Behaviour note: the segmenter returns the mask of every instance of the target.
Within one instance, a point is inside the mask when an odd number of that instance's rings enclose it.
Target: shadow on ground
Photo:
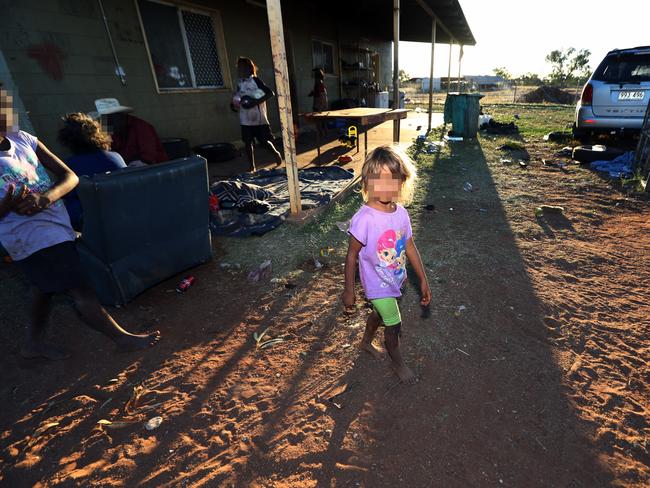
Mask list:
[[[585,425],[578,419],[561,383],[562,378],[550,346],[542,306],[534,291],[485,156],[477,140],[451,146],[450,154],[421,157],[419,194],[410,209],[417,242],[431,282],[434,299],[429,316],[421,313],[417,291],[409,284],[402,301],[404,355],[421,378],[413,388],[397,384],[386,363],[358,353],[353,345],[361,336],[367,311],[361,306],[353,316],[342,316],[338,297],[343,282],[339,262],[333,261],[330,268],[297,281],[292,289],[276,286],[251,288],[242,275],[230,276],[213,263],[197,270],[197,284],[185,296],[167,292],[173,283],[165,283],[115,314],[129,325],[160,323],[164,341],[151,352],[116,356],[102,339],[78,330],[68,308],[57,308],[53,318],[80,353],[71,361],[29,367],[16,359],[17,340],[6,338],[2,369],[8,372],[1,394],[8,411],[3,415],[1,481],[11,486],[101,484],[105,486],[413,486],[555,486],[584,487],[607,486],[612,477],[599,462]],[[22,284],[5,269],[0,271],[19,288],[2,288],[0,299],[3,311],[21,302]],[[251,334],[265,330],[286,342],[258,350]],[[9,335],[17,335],[26,315],[16,312],[13,322],[1,321]],[[128,398],[139,384],[149,391],[135,408],[127,409]],[[116,429],[93,428],[101,418],[136,422]],[[154,414],[163,416],[161,427],[149,433],[141,426]],[[330,402],[324,392],[346,385],[347,389]],[[477,192],[463,192],[463,182],[471,181]],[[37,429],[52,421],[60,423],[37,435]],[[422,208],[433,203],[435,211]]]

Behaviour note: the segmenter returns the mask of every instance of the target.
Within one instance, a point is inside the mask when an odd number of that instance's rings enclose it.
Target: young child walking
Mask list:
[[[416,379],[412,371],[407,367],[402,358],[399,345],[400,330],[402,321],[397,299],[401,296],[401,288],[406,278],[406,263],[408,258],[419,280],[422,306],[428,306],[431,300],[431,292],[421,259],[412,237],[412,232],[408,211],[398,203],[408,203],[411,199],[416,173],[413,161],[390,146],[380,146],[373,150],[366,159],[362,168],[362,191],[365,203],[353,217],[349,228],[350,240],[345,266],[345,285],[343,300],[347,311],[353,308],[355,301],[354,287],[357,259],[361,282],[367,298],[372,304],[373,310],[367,321],[360,348],[380,359],[381,353],[371,344],[379,326],[384,326],[384,343],[398,378],[405,383],[414,383]]]
[[[267,114],[266,101],[274,96],[274,92],[257,77],[257,67],[250,58],[240,57],[237,62],[239,80],[237,86],[237,90],[233,96],[232,108],[239,111],[242,139],[250,167],[250,171],[256,171],[253,145],[255,138],[260,143],[265,145],[274,154],[276,165],[280,165],[283,157],[273,144],[274,138],[272,134]]]
[[[26,358],[42,357],[54,360],[67,358],[67,352],[47,341],[45,335],[51,296],[56,293],[67,293],[73,299],[76,309],[86,324],[111,338],[121,350],[135,350],[147,348],[159,341],[159,331],[139,335],[130,333],[120,327],[100,304],[94,292],[86,285],[75,243],[76,236],[61,198],[77,185],[78,177],[36,137],[17,129],[11,94],[0,88],[0,241],[15,263],[33,286],[31,317],[21,354]]]

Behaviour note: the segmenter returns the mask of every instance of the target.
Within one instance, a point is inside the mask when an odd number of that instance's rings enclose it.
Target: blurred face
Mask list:
[[[120,134],[126,129],[127,125],[127,114],[121,112],[107,115],[101,118],[101,122],[102,130],[110,134]]]
[[[379,173],[369,175],[368,182],[368,196],[369,200],[379,201],[383,203],[387,203],[395,201],[399,199],[402,182],[399,175],[394,175],[386,166],[382,166]]]
[[[0,135],[4,136],[8,132],[12,132],[17,124],[18,120],[18,115],[14,112],[13,105],[13,97],[9,92],[3,89],[0,89]]]
[[[239,63],[238,66],[238,73],[240,78],[247,78],[252,75],[252,70],[249,64],[247,63]]]

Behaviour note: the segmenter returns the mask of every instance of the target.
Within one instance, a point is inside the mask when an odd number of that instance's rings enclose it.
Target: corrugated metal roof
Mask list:
[[[475,45],[476,41],[467,22],[459,0],[422,0],[433,12],[454,37],[455,42],[465,45]],[[431,18],[423,9],[417,0],[400,0],[401,14],[400,39],[405,41],[430,42],[431,38]],[[438,43],[449,43],[451,39],[449,33],[439,27],[436,34]]]

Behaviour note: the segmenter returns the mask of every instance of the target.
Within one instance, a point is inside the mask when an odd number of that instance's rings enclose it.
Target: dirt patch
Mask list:
[[[575,95],[559,88],[551,86],[541,86],[519,97],[516,101],[526,103],[541,103],[564,104],[570,105],[575,103]]]
[[[649,308],[647,297],[650,214],[649,204],[623,195],[589,171],[573,166],[561,171],[542,165],[558,148],[549,143],[525,144],[531,160],[526,168],[501,163],[504,138],[483,138],[446,147],[441,155],[420,156],[420,184],[411,212],[415,234],[431,283],[434,299],[430,315],[421,313],[416,288],[409,283],[402,301],[404,356],[421,378],[413,388],[397,384],[387,361],[376,361],[356,350],[367,312],[362,302],[353,316],[343,316],[339,302],[343,242],[337,241],[324,269],[308,266],[291,276],[291,290],[283,282],[248,285],[245,270],[221,269],[216,262],[196,269],[197,283],[183,296],[173,292],[175,280],[164,283],[114,313],[128,326],[142,329],[154,324],[163,331],[163,341],[151,351],[116,355],[105,340],[83,329],[63,299],[54,310],[53,323],[77,353],[73,359],[59,363],[26,362],[17,358],[18,338],[27,318],[20,307],[26,293],[25,284],[10,266],[1,267],[0,303],[3,329],[1,451],[0,482],[8,486],[240,486],[245,487],[386,486],[646,486],[650,478],[648,463]],[[542,204],[564,207],[563,217],[535,217],[535,208]],[[163,419],[158,429],[147,431],[144,423],[156,415]],[[263,349],[255,337],[266,330],[263,341],[280,339]],[[276,252],[294,252],[276,241]],[[313,243],[313,249],[329,248],[323,240]],[[101,419],[117,423],[115,427],[97,425]],[[478,191],[462,190],[467,181]]]

